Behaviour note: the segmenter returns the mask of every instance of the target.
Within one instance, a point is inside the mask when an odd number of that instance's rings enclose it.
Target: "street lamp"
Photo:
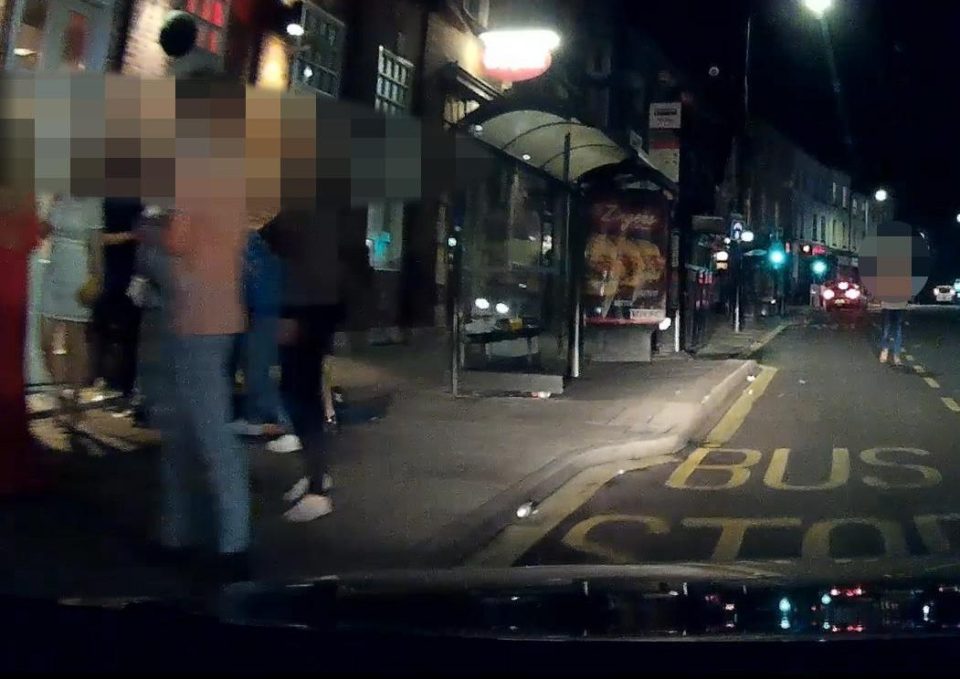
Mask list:
[[[883,188],[880,188],[876,190],[874,197],[876,201],[881,202],[885,202],[888,198],[888,194],[887,190]]]
[[[803,0],[803,3],[806,8],[819,18],[823,16],[832,6],[832,0]]]

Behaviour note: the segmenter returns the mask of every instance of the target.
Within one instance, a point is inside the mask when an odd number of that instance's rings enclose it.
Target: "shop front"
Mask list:
[[[579,179],[599,167],[623,163],[631,153],[599,131],[552,107],[505,99],[482,105],[459,124],[498,159],[498,169],[484,181],[459,194],[453,205],[453,241],[458,246],[451,274],[457,282],[453,303],[452,386],[454,393],[494,393],[561,394],[565,378],[579,376],[581,345],[580,278],[582,274],[582,226],[577,216],[583,197]]]

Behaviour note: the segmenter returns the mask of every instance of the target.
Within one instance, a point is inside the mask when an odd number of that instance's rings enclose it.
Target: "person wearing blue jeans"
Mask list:
[[[234,340],[232,334],[216,335],[180,335],[174,339],[174,384],[176,403],[172,425],[167,431],[161,473],[164,506],[161,535],[163,545],[177,550],[192,547],[204,541],[198,519],[203,514],[190,483],[205,475],[211,486],[218,523],[217,547],[220,554],[237,554],[246,552],[250,539],[249,507],[250,503],[249,466],[240,443],[228,427],[231,402],[229,383],[225,378]]]
[[[901,365],[900,355],[902,347],[902,327],[905,310],[900,308],[892,308],[885,306],[882,310],[882,326],[881,351],[879,359],[881,363],[886,363],[892,351],[894,365]]]
[[[282,280],[281,260],[272,251],[256,230],[249,234],[244,261],[244,288],[248,320],[248,332],[238,338],[237,349],[238,361],[243,370],[245,387],[244,418],[235,422],[234,427],[239,433],[252,436],[267,434],[280,435],[291,429],[290,420],[283,408],[278,384],[271,374],[271,370],[280,363],[278,340],[280,328],[280,300]]]

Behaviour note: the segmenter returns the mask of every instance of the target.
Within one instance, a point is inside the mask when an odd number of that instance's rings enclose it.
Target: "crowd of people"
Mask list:
[[[218,580],[244,578],[250,541],[250,490],[248,458],[240,437],[261,437],[272,453],[294,453],[299,464],[282,466],[291,472],[277,491],[287,506],[283,518],[295,522],[313,521],[332,512],[332,479],[325,465],[324,436],[338,425],[330,381],[324,377],[336,329],[345,316],[335,210],[284,210],[277,214],[250,215],[239,201],[209,200],[210,195],[230,195],[229,187],[205,187],[207,194],[180,192],[176,210],[165,210],[126,198],[89,199],[57,196],[38,222],[38,239],[46,239],[48,250],[39,303],[41,340],[45,364],[60,393],[66,417],[81,421],[80,392],[98,381],[119,394],[138,424],[159,430],[162,436],[159,544],[164,552],[177,559],[195,561],[202,543],[201,517],[207,515],[197,501],[208,495],[214,499],[217,541],[214,560],[205,560]],[[243,397],[235,399],[235,385],[242,381]]]

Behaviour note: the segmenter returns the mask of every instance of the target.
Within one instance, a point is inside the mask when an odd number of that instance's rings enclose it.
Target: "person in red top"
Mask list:
[[[25,396],[24,363],[28,292],[28,262],[31,251],[39,244],[41,230],[33,196],[23,194],[9,187],[0,187],[0,430],[3,434],[4,445],[0,449],[0,496],[35,491],[41,489],[41,478],[38,459],[28,427]]]

